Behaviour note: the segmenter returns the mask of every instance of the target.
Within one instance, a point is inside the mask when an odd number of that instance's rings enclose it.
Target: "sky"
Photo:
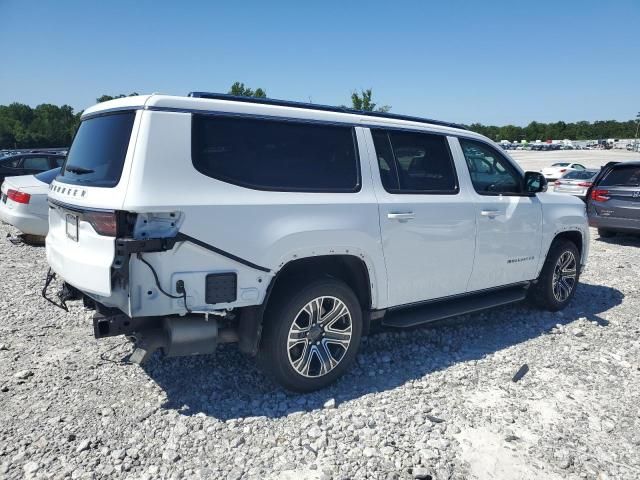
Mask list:
[[[93,104],[99,95],[136,92],[184,95],[193,90],[227,92],[233,82],[240,81],[253,88],[265,88],[269,97],[335,105],[348,104],[353,90],[372,88],[375,102],[392,106],[392,112],[464,123],[527,125],[530,121],[630,120],[640,111],[640,0],[468,1],[386,0],[258,1],[42,0],[0,0],[0,105],[18,101],[34,106],[41,103],[69,104],[79,111]]]

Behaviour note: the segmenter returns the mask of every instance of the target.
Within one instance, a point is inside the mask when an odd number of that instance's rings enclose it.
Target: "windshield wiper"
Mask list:
[[[94,173],[95,171],[92,169],[88,169],[83,167],[77,166],[66,166],[64,171],[68,171],[74,173],[78,175]]]

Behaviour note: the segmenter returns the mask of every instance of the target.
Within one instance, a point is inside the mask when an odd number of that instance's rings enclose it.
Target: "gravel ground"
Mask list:
[[[520,305],[464,317],[439,325],[407,331],[380,332],[366,339],[354,370],[331,388],[309,395],[291,395],[264,378],[253,362],[227,346],[211,356],[163,360],[155,356],[145,368],[124,363],[131,346],[121,338],[95,341],[89,315],[74,301],[69,315],[45,302],[40,296],[46,265],[43,247],[14,246],[3,238],[0,251],[0,478],[102,478],[359,479],[363,478],[500,479],[640,479],[640,327],[637,313],[640,309],[640,239],[621,237],[603,241],[593,232],[592,257],[571,306],[557,315],[538,311]],[[516,383],[511,378],[525,363],[530,370]],[[0,225],[0,238],[12,230]]]

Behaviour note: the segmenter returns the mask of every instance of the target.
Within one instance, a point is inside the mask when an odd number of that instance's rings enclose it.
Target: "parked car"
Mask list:
[[[576,198],[545,193],[546,181],[539,172],[525,172],[492,140],[454,124],[398,115],[218,94],[194,93],[190,97],[136,96],[105,102],[85,110],[64,168],[49,189],[50,214],[46,250],[51,271],[63,279],[62,302],[82,298],[86,307],[95,308],[94,333],[97,338],[124,334],[137,342],[131,361],[143,361],[157,348],[169,356],[212,353],[219,342],[237,342],[241,352],[259,356],[259,363],[289,390],[312,391],[332,383],[350,367],[372,322],[402,328],[529,298],[539,306],[556,312],[570,303],[588,255],[589,237],[584,204]]]
[[[613,237],[617,232],[640,233],[640,161],[628,161],[626,162],[611,162],[604,166],[599,174],[594,180],[593,184],[588,193],[587,204],[588,217],[590,225],[597,228],[600,237]]]
[[[561,162],[552,164],[551,167],[545,168],[540,171],[544,176],[547,180],[555,180],[559,178],[564,174],[570,171],[579,170],[584,170],[587,168],[582,165],[577,163]]]
[[[565,193],[574,195],[584,200],[586,196],[587,191],[592,184],[594,178],[598,174],[599,170],[595,169],[587,169],[585,170],[572,170],[567,172],[560,178],[554,182],[554,192],[559,193]]]
[[[47,153],[21,153],[5,156],[0,158],[0,183],[7,177],[26,175],[31,175],[47,171],[56,168],[61,167],[65,159],[65,154],[49,152]]]
[[[12,225],[25,234],[36,236],[45,236],[48,231],[48,208],[47,197],[50,184],[59,173],[61,169],[60,167],[34,175],[28,175],[13,177],[6,177],[1,187],[0,212],[0,219],[4,222]]]

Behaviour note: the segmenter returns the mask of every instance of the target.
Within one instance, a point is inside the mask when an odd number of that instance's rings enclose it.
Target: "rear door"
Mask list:
[[[390,306],[402,305],[464,293],[473,267],[476,227],[473,207],[467,192],[460,190],[454,159],[451,154],[448,137],[442,134],[413,131],[377,129],[370,129],[378,167],[374,175],[374,184],[379,205],[380,224],[388,281],[388,297]]]
[[[140,121],[134,110],[96,116],[83,120],[75,137],[64,167],[49,188],[49,231],[46,243],[48,263],[68,283],[85,291],[109,297],[111,291],[111,268],[115,255],[116,211],[121,209],[125,197],[128,178],[127,172],[131,165],[135,141],[136,119]]]
[[[473,270],[468,287],[469,292],[513,284],[535,278],[541,248],[542,232],[542,208],[537,196],[529,196],[523,193],[524,183],[523,175],[515,165],[499,151],[487,143],[460,137],[459,145],[467,166],[472,186],[472,193],[474,205],[474,217],[477,224],[477,237]]]

